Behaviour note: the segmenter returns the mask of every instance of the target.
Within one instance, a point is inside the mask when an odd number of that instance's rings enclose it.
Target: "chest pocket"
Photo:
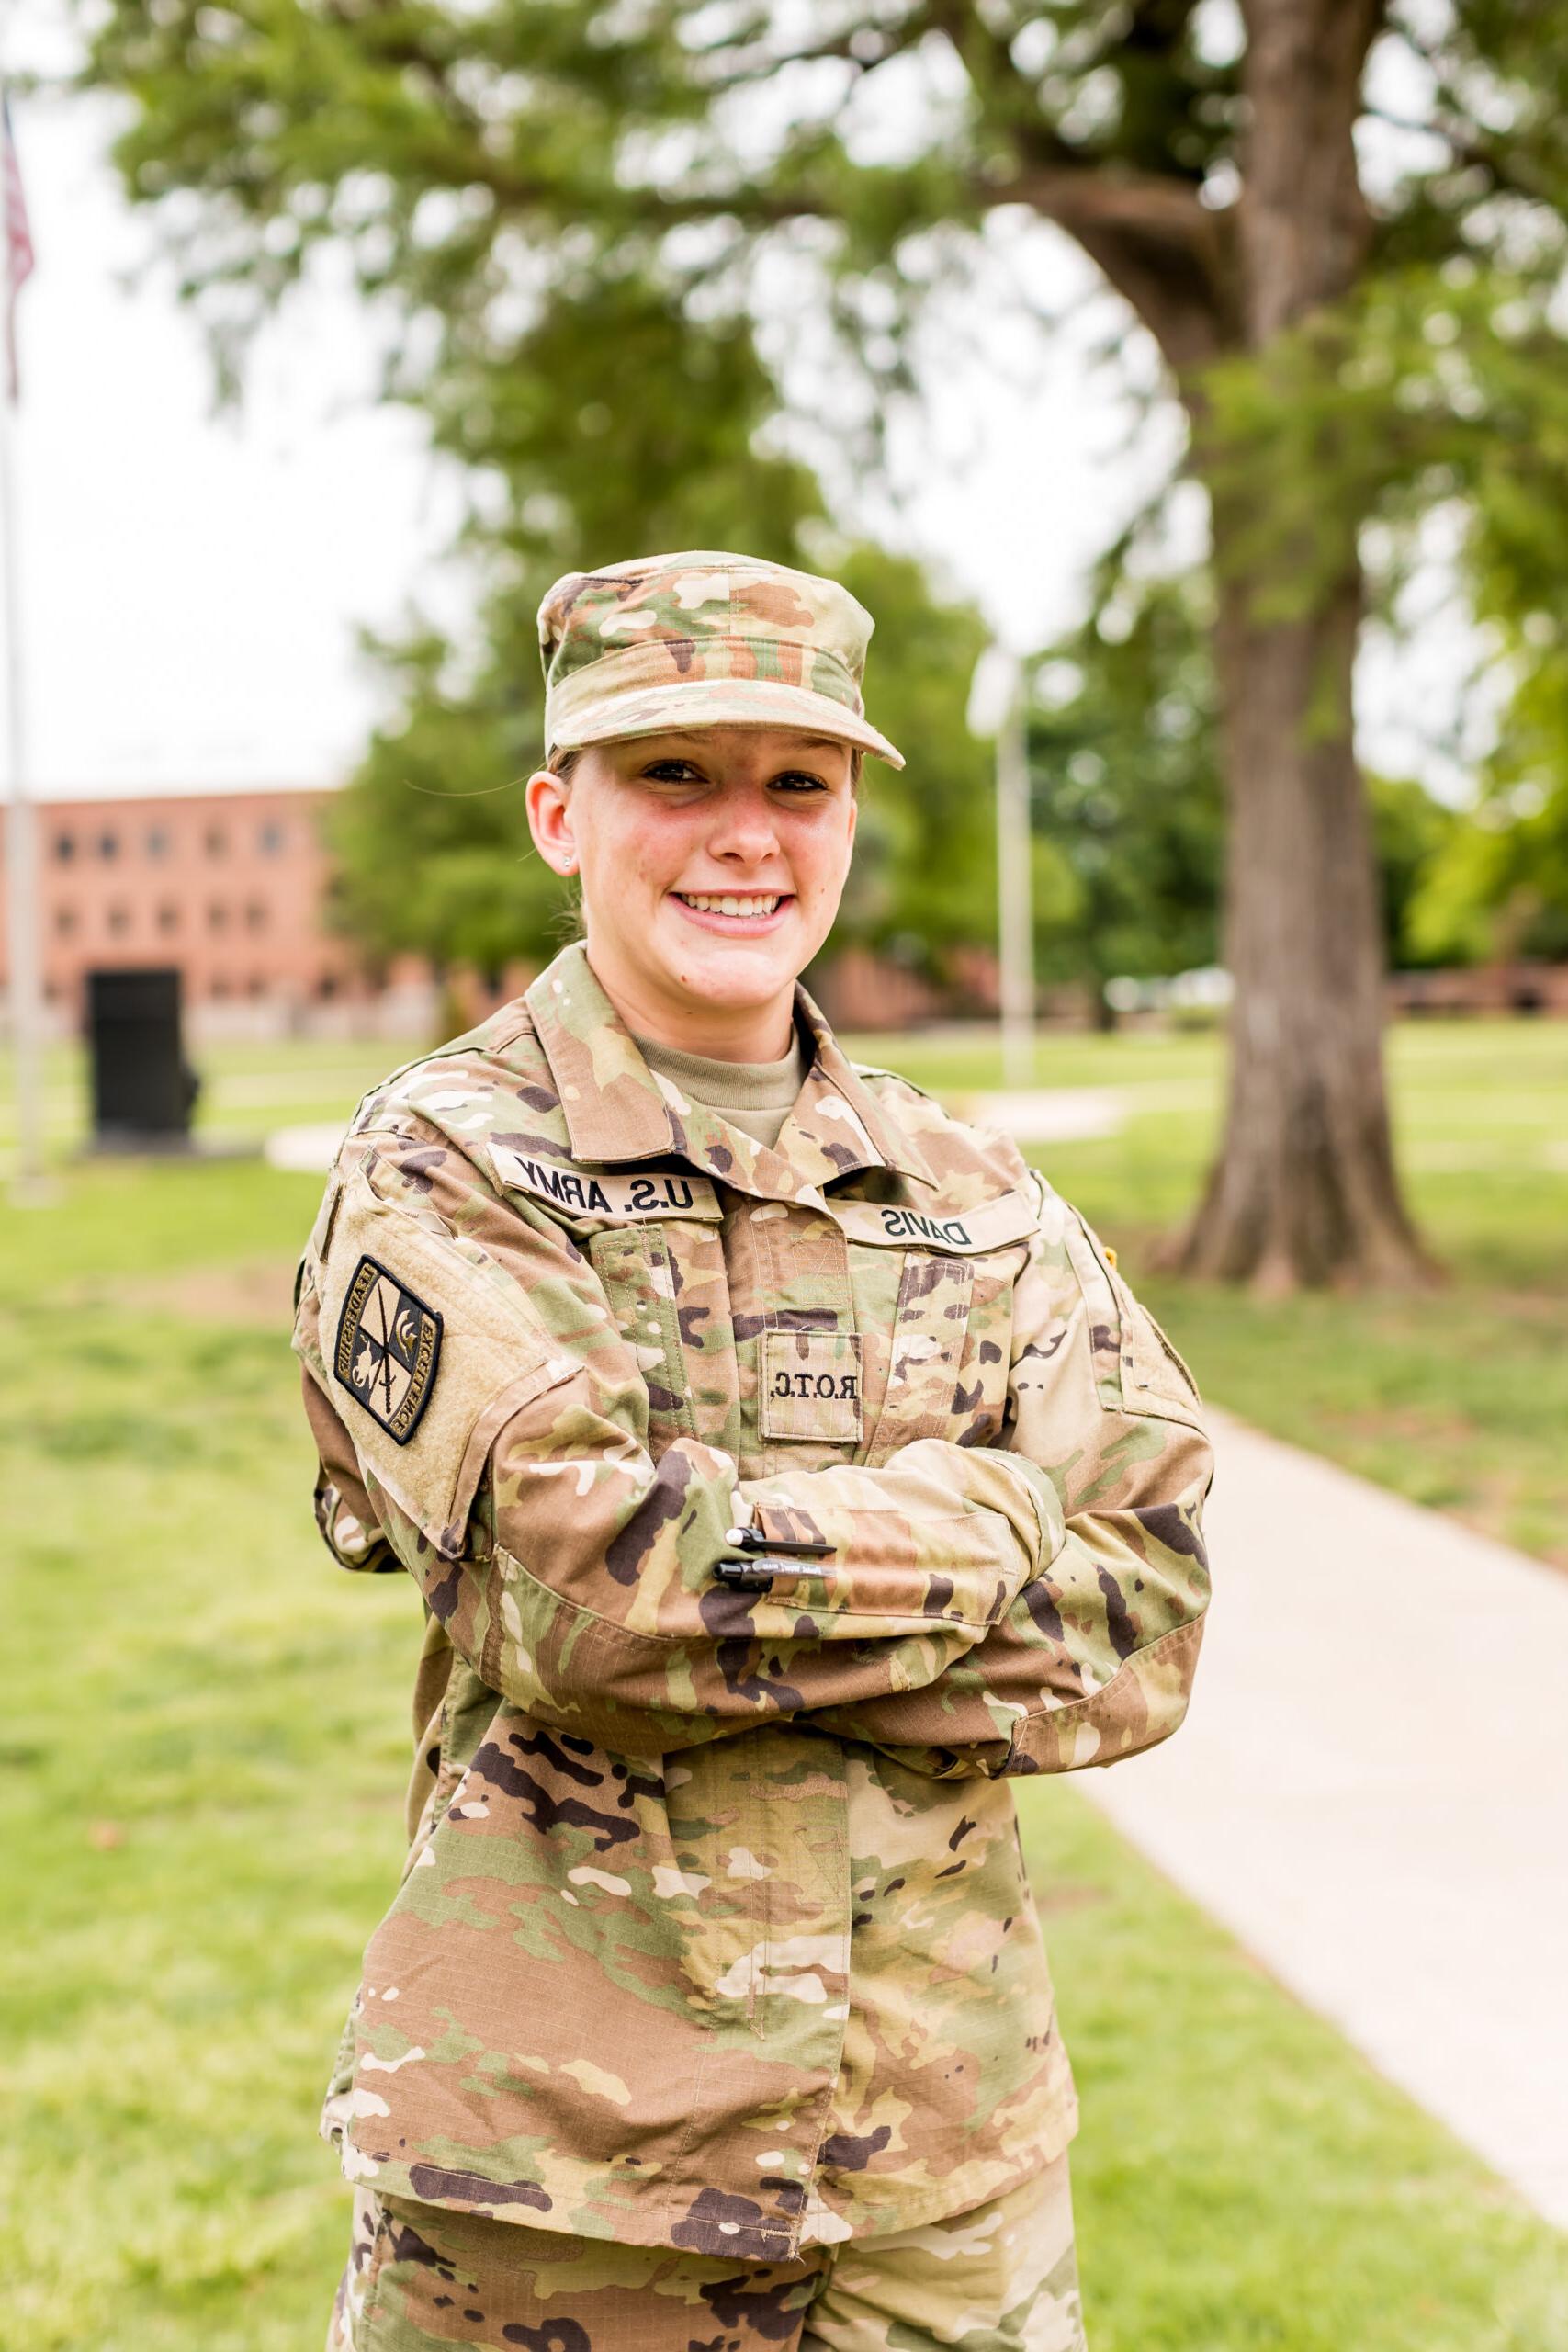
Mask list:
[[[899,1447],[921,1437],[950,1435],[959,1369],[964,1359],[975,1273],[968,1260],[924,1251],[905,1253],[882,1407],[866,1459],[873,1466],[883,1463]]]
[[[649,1413],[649,1447],[657,1458],[678,1435],[697,1433],[682,1350],[677,1308],[677,1275],[667,1235],[659,1224],[641,1224],[595,1232],[588,1242],[591,1261],[605,1292],[619,1331],[634,1349],[648,1391]]]
[[[881,1322],[883,1361],[867,1379],[867,1392],[880,1400],[863,1458],[872,1467],[884,1464],[903,1445],[929,1436],[977,1446],[999,1442],[1006,1419],[1013,1287],[1022,1270],[1037,1211],[1032,1198],[1014,1193],[953,1217],[850,1202],[835,1202],[835,1210],[864,1276],[856,1285],[873,1298],[888,1291],[889,1258],[900,1268],[891,1316],[870,1318]]]

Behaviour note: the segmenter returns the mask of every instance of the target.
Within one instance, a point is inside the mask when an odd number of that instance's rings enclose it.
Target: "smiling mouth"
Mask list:
[[[774,893],[727,894],[694,893],[676,891],[671,894],[683,906],[699,914],[738,921],[754,921],[770,917],[789,900],[792,894]]]

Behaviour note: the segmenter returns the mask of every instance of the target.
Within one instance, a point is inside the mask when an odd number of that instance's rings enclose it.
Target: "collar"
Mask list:
[[[676,1155],[727,1185],[767,1198],[795,1199],[843,1177],[878,1167],[934,1188],[935,1180],[915,1141],[860,1080],[818,1007],[797,981],[795,1012],[814,1051],[800,1095],[773,1150],[757,1144],[651,1071],[590,966],[583,943],[575,941],[558,956],[526,991],[525,1001],[559,1097],[574,1159],[595,1166]]]

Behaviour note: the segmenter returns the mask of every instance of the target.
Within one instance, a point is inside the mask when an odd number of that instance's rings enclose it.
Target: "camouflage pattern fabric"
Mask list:
[[[546,594],[537,621],[547,690],[546,741],[565,749],[677,728],[747,725],[810,729],[858,745],[901,769],[904,758],[864,718],[862,687],[866,648],[874,626],[868,612],[838,582],[754,558],[723,551],[697,550],[632,560],[598,571],[565,575]]]
[[[563,2236],[356,2192],[352,2249],[333,2311],[326,2352],[434,2352],[445,2346],[536,2347],[536,2352],[1084,2352],[1066,2155],[982,2208],[885,2238],[859,2240],[778,2263],[750,2264]]]
[[[366,1100],[343,1149],[302,1264],[295,1339],[320,1459],[318,1521],[345,1567],[407,1567],[425,1600],[405,1877],[373,1939],[322,2119],[350,2178],[382,2194],[579,2236],[766,2262],[972,2210],[1058,2155],[1075,2129],[1074,2095],[1016,1829],[1011,1777],[1111,1762],[1168,1736],[1184,1713],[1208,1590],[1198,1518],[1212,1463],[1190,1380],[1090,1232],[1000,1136],[964,1125],[899,1079],[852,1067],[803,989],[796,1004],[813,1060],[775,1148],[758,1145],[650,1073],[576,945],[479,1031],[396,1075]],[[769,1580],[758,1540],[791,1547]]]

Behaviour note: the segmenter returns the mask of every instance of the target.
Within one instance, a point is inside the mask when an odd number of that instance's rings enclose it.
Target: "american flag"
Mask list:
[[[12,127],[8,94],[0,88],[0,200],[3,204],[6,277],[5,334],[7,396],[13,403],[19,399],[15,322],[16,301],[19,288],[35,266],[35,256]]]

